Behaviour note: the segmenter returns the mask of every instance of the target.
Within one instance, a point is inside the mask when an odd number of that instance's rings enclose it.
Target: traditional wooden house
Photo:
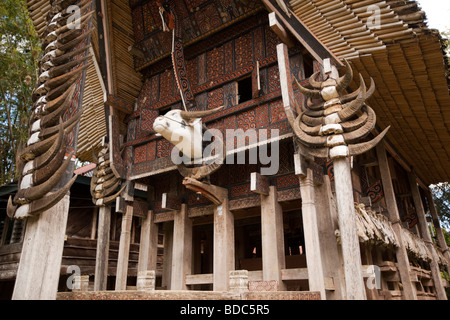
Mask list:
[[[46,39],[51,18],[69,5],[92,7],[89,58],[79,83],[82,112],[73,146],[79,159],[96,164],[90,179],[90,196],[87,184],[74,183],[65,210],[68,214],[55,234],[60,234],[61,249],[42,254],[57,274],[36,274],[50,291],[34,293],[22,278],[32,251],[24,235],[15,237],[5,226],[0,246],[0,283],[16,299],[57,298],[61,299],[124,298],[205,298],[254,299],[447,299],[445,288],[449,287],[450,253],[444,239],[428,185],[450,180],[450,103],[447,59],[439,32],[427,28],[425,14],[415,1],[297,0],[175,0],[171,1],[115,0],[67,1],[27,0],[30,15],[40,35]],[[178,130],[215,129],[215,158],[222,154],[222,162],[174,163],[180,158],[168,134]],[[13,220],[1,210],[3,226],[29,224],[29,219]],[[203,154],[212,145],[211,136],[192,148]],[[6,186],[0,196],[20,192]],[[77,205],[77,197],[90,200],[87,206]],[[1,280],[17,278],[13,294],[13,284]],[[347,117],[340,111],[354,109]]]

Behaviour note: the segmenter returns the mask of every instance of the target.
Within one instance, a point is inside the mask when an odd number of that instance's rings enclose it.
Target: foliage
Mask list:
[[[433,195],[433,199],[438,213],[441,221],[443,223],[443,227],[450,230],[450,185],[449,181],[444,183],[441,183],[431,186],[431,190]],[[448,237],[450,237],[447,231],[445,234],[447,243],[450,243]]]
[[[15,157],[20,144],[26,140],[32,102],[31,97],[32,91],[36,84],[37,78],[38,59],[41,53],[39,38],[29,17],[25,0],[2,0],[0,4],[0,185],[12,181],[18,173],[15,169]]]

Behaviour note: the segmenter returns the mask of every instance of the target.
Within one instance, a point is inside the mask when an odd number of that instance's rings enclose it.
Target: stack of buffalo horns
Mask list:
[[[78,80],[83,72],[88,66],[87,59],[89,59],[87,52],[89,47],[84,44],[84,40],[90,35],[92,29],[88,29],[92,12],[76,17],[67,8],[75,4],[76,0],[53,0],[47,19],[47,24],[43,37],[43,46],[44,54],[40,62],[40,66],[38,83],[32,95],[33,102],[30,119],[29,138],[23,148],[17,153],[17,169],[20,175],[18,186],[18,191],[13,199],[9,198],[7,212],[9,217],[18,219],[36,215],[51,208],[65,196],[77,177],[72,177],[63,187],[59,186],[60,181],[65,177],[66,171],[70,169],[69,165],[74,155],[74,151],[67,154],[67,136],[79,122],[82,114],[81,107],[77,113],[70,115],[66,121],[62,120],[64,115],[71,105]],[[78,6],[81,12],[86,12],[91,5],[91,0],[81,0]]]
[[[126,187],[125,185],[117,192],[115,192],[119,186],[121,181],[119,177],[116,176],[112,169],[110,165],[110,156],[109,149],[106,145],[99,151],[98,157],[94,155],[94,161],[96,164],[91,181],[90,190],[92,196],[92,200],[95,205],[99,206],[103,206],[115,200]]]
[[[337,79],[330,78],[324,81],[316,81],[318,71],[309,78],[309,83],[312,89],[301,86],[295,78],[294,79],[301,93],[308,98],[305,110],[299,114],[293,124],[293,130],[299,143],[312,156],[323,158],[333,158],[359,155],[369,150],[378,144],[388,131],[389,126],[375,138],[367,142],[359,142],[375,128],[376,116],[372,108],[365,103],[375,91],[375,84],[372,78],[370,88],[367,89],[364,80],[360,74],[360,87],[355,92],[348,94],[342,93],[349,86],[353,77],[353,71],[347,60],[344,60],[346,71],[345,75]]]

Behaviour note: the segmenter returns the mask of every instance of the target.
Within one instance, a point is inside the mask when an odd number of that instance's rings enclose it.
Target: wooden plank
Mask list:
[[[186,285],[190,285],[207,284],[212,284],[213,282],[213,274],[211,273],[209,274],[200,274],[190,275],[186,275]]]
[[[282,280],[307,280],[308,278],[308,268],[291,268],[289,269],[283,269],[281,270]]]

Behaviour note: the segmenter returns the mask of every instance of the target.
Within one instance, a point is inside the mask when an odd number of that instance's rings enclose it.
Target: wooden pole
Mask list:
[[[23,243],[22,251],[12,298],[14,300],[55,300],[57,292],[60,275],[61,264],[70,200],[69,194],[63,197],[64,198],[51,208],[34,217],[29,217],[27,223],[26,231]]]
[[[173,221],[163,223],[164,239],[163,263],[162,283],[162,287],[169,289],[171,288],[172,261],[173,241]]]
[[[98,212],[98,207],[94,207],[92,214],[91,228],[91,232],[90,239],[95,239],[96,235]]]
[[[107,282],[109,259],[110,228],[111,222],[111,206],[101,206],[98,211],[99,218],[98,219],[98,233],[97,242],[96,261],[95,268],[94,287],[94,291],[103,291],[107,289]]]
[[[229,209],[229,201],[227,196],[223,201],[221,205],[217,206],[214,211],[214,238],[213,267],[213,291],[227,291],[229,284],[229,271],[235,270],[235,255],[234,232],[234,215]]]
[[[450,253],[441,228],[439,218],[434,202],[430,189],[429,191],[429,188],[426,192],[426,196],[429,204],[430,212],[432,216],[433,225],[434,225],[437,236],[438,244],[442,251],[444,256],[447,260],[447,269],[450,275]]]
[[[333,159],[338,215],[339,226],[344,266],[344,270],[346,289],[346,300],[362,300],[366,299],[366,295],[364,285],[360,249],[355,218],[353,190],[351,176],[350,165],[347,157],[339,157]]]
[[[320,246],[322,257],[322,264],[324,277],[331,277],[333,280],[333,290],[326,290],[326,300],[342,300],[345,293],[344,275],[342,265],[342,254],[336,240],[335,230],[338,229],[338,223],[337,212],[334,203],[334,199],[331,188],[331,182],[329,177],[327,174],[323,176],[323,185],[315,185],[315,204],[317,216],[317,220],[318,228],[317,232],[319,236]],[[325,283],[325,289],[327,289],[326,282]]]
[[[153,210],[149,210],[146,218],[143,220],[141,228],[141,234],[139,252],[138,271],[156,270],[157,262],[157,256],[158,234],[158,225],[154,223],[154,215]]]
[[[262,255],[263,277],[263,281],[277,280],[279,285],[279,290],[284,290],[285,286],[281,277],[281,270],[285,268],[284,229],[283,231],[283,214],[282,209],[277,200],[277,192],[275,186],[269,186],[269,195],[261,195],[261,222],[262,244]]]
[[[122,290],[126,290],[128,268],[129,256],[131,237],[131,231],[133,212],[133,206],[127,203],[126,212],[122,218],[121,234],[120,237],[119,250],[117,264],[116,278],[115,289],[117,291]]]
[[[181,210],[174,214],[173,243],[172,259],[171,290],[186,290],[187,288],[185,279],[187,275],[191,275],[192,261],[192,222],[188,215],[187,204],[181,204]]]
[[[313,177],[313,173],[311,169],[307,167],[305,176],[299,176],[302,202],[302,214],[306,256],[308,273],[309,291],[320,291],[321,299],[325,300],[326,298],[325,284],[321,251],[318,228],[317,215],[315,200],[315,195]]]
[[[438,263],[439,259],[435,250],[428,227],[426,220],[425,213],[419,189],[416,178],[413,172],[409,172],[408,175],[415,208],[418,219],[419,224],[420,232],[425,243],[427,248],[431,254],[432,258],[430,264],[431,272],[438,300],[447,300],[447,298],[444,287],[443,288],[442,280]]]
[[[412,282],[410,274],[411,269],[407,252],[403,239],[401,222],[397,204],[389,166],[385,147],[383,143],[379,143],[376,147],[377,156],[380,170],[384,194],[388,212],[388,216],[399,243],[399,246],[396,250],[396,256],[398,264],[398,269],[403,287],[404,300],[417,300],[417,293],[414,285]]]

